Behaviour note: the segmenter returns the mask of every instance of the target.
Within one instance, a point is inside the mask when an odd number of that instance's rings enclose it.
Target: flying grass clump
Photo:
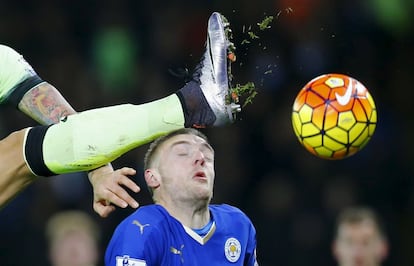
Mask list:
[[[243,85],[238,83],[235,87],[231,88],[231,94],[228,96],[231,97],[234,102],[239,103],[241,97],[242,101],[242,108],[244,108],[247,104],[251,104],[252,103],[254,98],[257,94],[256,88],[254,83],[252,82],[247,82],[247,83]],[[230,102],[230,99],[228,99],[228,102]]]

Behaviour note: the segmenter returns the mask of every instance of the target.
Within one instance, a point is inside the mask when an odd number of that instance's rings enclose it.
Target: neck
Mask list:
[[[156,203],[164,207],[169,213],[172,216],[179,221],[184,225],[190,228],[194,228],[196,229],[204,227],[210,220],[210,214],[208,206],[208,202],[205,202],[197,204],[192,203],[188,204],[182,202],[178,203],[170,202],[172,201],[166,202],[161,201]]]

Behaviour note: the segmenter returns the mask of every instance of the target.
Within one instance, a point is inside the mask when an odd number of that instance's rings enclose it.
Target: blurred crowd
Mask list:
[[[254,82],[258,93],[252,104],[245,106],[239,122],[227,127],[204,130],[216,150],[216,186],[213,202],[233,204],[246,212],[256,226],[258,239],[258,256],[260,265],[336,265],[331,253],[334,220],[339,211],[350,205],[365,205],[373,208],[383,217],[390,244],[390,255],[384,265],[413,265],[412,238],[414,231],[414,155],[412,107],[414,76],[413,1],[302,0],[224,1],[133,1],[95,0],[73,1],[31,0],[15,1],[0,1],[0,43],[11,46],[24,55],[42,78],[55,85],[78,111],[122,103],[142,103],[170,94],[182,86],[184,81],[171,74],[182,68],[193,69],[203,52],[208,17],[214,10],[223,13],[231,22],[238,61],[233,65],[234,83]],[[293,100],[303,85],[316,76],[330,72],[344,73],[361,81],[374,97],[378,111],[378,127],[369,144],[357,154],[345,160],[331,161],[316,158],[301,147],[293,132],[290,119]],[[39,180],[0,212],[0,265],[51,265],[46,227],[47,222],[54,214],[68,210],[79,210],[91,215],[100,233],[97,265],[102,265],[104,249],[116,226],[132,209],[118,210],[107,219],[100,218],[92,211],[92,191],[84,172]],[[139,171],[133,178],[143,189],[136,197],[142,205],[151,202],[142,177],[143,156],[147,146],[129,152],[113,163],[114,167],[131,166]],[[0,107],[0,136],[4,137],[13,130],[36,124],[11,107]],[[260,30],[257,24],[270,15],[274,17],[269,29]],[[259,38],[246,43],[248,29],[254,30]]]

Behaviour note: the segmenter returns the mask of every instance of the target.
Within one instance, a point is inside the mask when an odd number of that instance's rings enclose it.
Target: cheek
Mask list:
[[[208,169],[209,173],[213,176],[214,179],[215,173],[215,169],[214,164],[210,164],[208,167]]]
[[[175,163],[175,164],[164,165],[159,171],[161,179],[161,182],[165,184],[169,184],[180,183],[182,186],[182,182],[188,174],[190,168],[185,166],[184,165],[179,163]]]

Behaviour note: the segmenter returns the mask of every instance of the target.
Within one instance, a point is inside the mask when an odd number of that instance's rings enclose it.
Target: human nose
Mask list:
[[[197,150],[195,151],[194,162],[195,164],[199,164],[203,166],[205,162],[205,156],[203,152],[199,150]]]

